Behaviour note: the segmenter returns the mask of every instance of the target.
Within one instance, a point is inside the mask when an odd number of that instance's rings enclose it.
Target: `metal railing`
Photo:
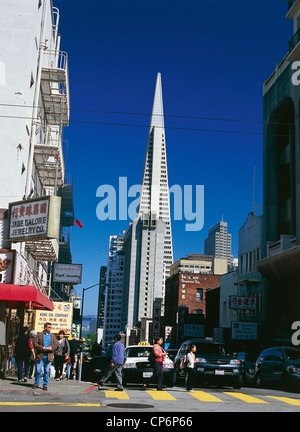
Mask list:
[[[290,40],[289,43],[289,53],[291,53],[291,52],[300,41],[300,27]]]

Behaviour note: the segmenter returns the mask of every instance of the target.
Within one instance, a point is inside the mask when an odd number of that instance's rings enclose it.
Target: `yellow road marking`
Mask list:
[[[108,398],[126,399],[130,399],[126,392],[123,389],[122,393],[121,391],[107,390],[105,390],[105,396]]]
[[[221,402],[223,401],[219,399],[210,394],[203,391],[194,391],[194,393],[190,393],[191,395],[201,401],[206,402]]]
[[[155,400],[176,400],[172,395],[165,391],[157,391],[147,390],[146,392]]]
[[[284,397],[268,396],[266,397],[272,398],[291,405],[296,405],[300,406],[300,400],[291,398]]]
[[[223,393],[231,396],[241,400],[248,403],[270,403],[268,402],[255,397],[243,394],[244,393],[227,392],[223,392]]]

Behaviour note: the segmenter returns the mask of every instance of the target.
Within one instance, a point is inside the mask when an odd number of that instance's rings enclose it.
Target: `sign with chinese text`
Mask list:
[[[232,339],[239,340],[257,340],[257,323],[255,322],[232,322]]]
[[[57,282],[73,284],[81,284],[82,266],[81,264],[69,264],[53,263],[53,282]]]
[[[71,333],[72,325],[72,317],[73,307],[72,303],[64,302],[53,302],[53,311],[37,310],[36,309],[34,328],[35,331],[39,332],[43,331],[45,322],[50,322],[52,326],[52,330],[51,330],[53,334],[58,334],[60,330],[64,331],[67,336]]]
[[[154,302],[153,303],[153,317],[152,336],[153,338],[157,338],[161,336],[160,333],[160,325],[161,313],[161,309],[162,299],[160,298],[155,298]]]
[[[256,310],[256,297],[235,296],[230,296],[230,309],[245,309]]]
[[[190,324],[184,324],[184,336],[199,337],[204,337],[204,325]]]
[[[9,204],[9,222],[8,237],[10,241],[17,242],[44,239],[53,239],[59,237],[60,211],[61,203],[61,198],[56,196],[46,196],[41,198],[30,200],[17,202]]]

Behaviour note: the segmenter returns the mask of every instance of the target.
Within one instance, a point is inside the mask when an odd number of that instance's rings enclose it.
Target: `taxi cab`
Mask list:
[[[131,345],[126,348],[126,361],[123,370],[123,384],[125,385],[130,383],[149,384],[154,383],[153,378],[154,371],[149,362],[148,358],[152,350],[153,346],[146,343],[141,343],[137,345]],[[175,385],[176,376],[173,361],[166,356],[163,365],[163,386],[172,387]]]

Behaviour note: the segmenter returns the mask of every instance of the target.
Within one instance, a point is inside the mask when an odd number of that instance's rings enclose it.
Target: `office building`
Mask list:
[[[204,253],[208,255],[212,255],[218,258],[226,258],[228,265],[228,269],[231,269],[233,264],[233,257],[231,254],[231,234],[228,234],[227,229],[227,222],[221,221],[209,229],[208,236],[205,240],[204,245]]]
[[[170,273],[170,266],[173,260],[173,254],[168,181],[166,146],[166,139],[164,125],[164,118],[161,77],[158,72],[156,83],[150,128],[148,138],[141,187],[140,201],[138,207],[137,216],[127,228],[124,240],[125,263],[122,323],[124,328],[129,329],[143,317],[152,317],[154,299],[160,299],[162,303],[162,311],[164,306],[165,282]]]

